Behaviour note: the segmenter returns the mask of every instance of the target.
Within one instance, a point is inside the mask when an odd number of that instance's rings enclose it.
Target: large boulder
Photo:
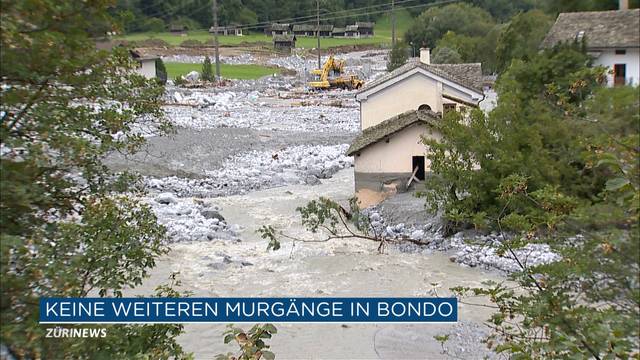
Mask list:
[[[183,77],[187,80],[191,82],[195,82],[199,80],[200,78],[200,74],[196,71],[192,71]]]

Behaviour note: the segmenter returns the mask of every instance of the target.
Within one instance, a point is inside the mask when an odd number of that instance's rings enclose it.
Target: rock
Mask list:
[[[196,71],[192,71],[183,77],[187,80],[191,82],[194,82],[199,80],[200,76],[200,74]]]
[[[215,219],[219,221],[217,222],[214,221],[214,225],[221,221],[225,221],[225,219],[217,210],[211,209],[204,209],[200,211],[200,214],[204,217],[208,219]]]
[[[374,212],[370,215],[370,219],[372,223],[375,222],[380,222],[381,218],[380,214],[376,212]]]
[[[183,101],[183,97],[182,96],[179,92],[175,92],[173,96],[176,103],[181,103]]]
[[[424,236],[424,231],[420,230],[416,230],[411,233],[410,237],[415,240],[422,240]]]
[[[155,201],[161,204],[167,205],[170,204],[175,204],[177,203],[177,199],[175,197],[173,193],[172,193],[164,192],[166,193],[161,193],[159,194],[155,197]]]
[[[321,182],[316,176],[312,175],[308,175],[305,179],[305,184],[310,185],[317,185],[321,183]]]

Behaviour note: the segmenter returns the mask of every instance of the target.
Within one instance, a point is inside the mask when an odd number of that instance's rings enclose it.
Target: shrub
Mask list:
[[[202,71],[201,75],[203,80],[206,81],[214,81],[214,76],[210,59],[208,56],[206,56],[203,63]]]
[[[164,85],[167,81],[167,73],[166,68],[162,59],[160,58],[159,58],[155,60],[156,76],[160,83]]]

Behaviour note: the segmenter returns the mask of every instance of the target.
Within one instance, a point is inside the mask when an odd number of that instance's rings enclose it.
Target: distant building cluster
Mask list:
[[[355,24],[344,27],[335,27],[332,25],[323,24],[318,26],[313,24],[297,24],[293,25],[289,24],[275,23],[270,25],[265,28],[265,34],[273,36],[280,35],[294,35],[298,37],[310,37],[318,35],[321,37],[354,38],[370,37],[374,35],[374,22],[356,22]]]

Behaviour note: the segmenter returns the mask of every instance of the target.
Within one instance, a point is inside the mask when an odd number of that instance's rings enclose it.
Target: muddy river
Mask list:
[[[183,285],[181,289],[192,291],[194,296],[213,297],[362,296],[447,296],[452,286],[479,286],[483,280],[502,280],[502,275],[485,270],[465,268],[449,261],[447,253],[402,253],[391,248],[384,254],[376,253],[377,244],[366,240],[339,240],[323,243],[302,243],[283,240],[281,249],[275,252],[266,250],[267,244],[255,230],[268,223],[292,235],[305,236],[294,209],[322,195],[337,200],[346,200],[353,194],[353,169],[344,169],[318,185],[292,185],[253,192],[248,194],[210,199],[218,206],[229,224],[238,224],[240,240],[219,240],[171,244],[172,252],[159,261],[150,278],[135,294],[149,294],[156,285],[165,282],[171,272],[179,272]],[[453,331],[455,354],[464,358],[481,358],[485,346],[479,342],[487,332],[481,322],[489,317],[489,308],[459,304],[459,324],[430,324],[418,325],[396,324],[276,324],[279,333],[270,341],[278,359],[427,359],[448,358],[432,336]],[[226,324],[189,324],[179,341],[199,359],[211,359],[217,354],[236,350],[233,346],[223,344],[221,335]]]

